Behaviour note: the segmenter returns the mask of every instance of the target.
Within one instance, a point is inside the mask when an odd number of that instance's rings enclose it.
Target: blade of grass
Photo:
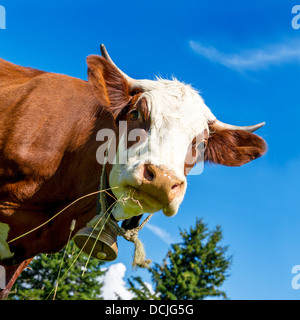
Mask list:
[[[104,190],[100,190],[83,196],[77,199],[57,213],[52,217],[40,225],[17,237],[7,242],[8,244],[17,240],[37,230],[45,225],[51,221],[59,215],[64,211],[77,202],[85,198],[102,192],[106,192],[106,190],[111,190],[119,187],[112,187],[114,188],[109,188]]]

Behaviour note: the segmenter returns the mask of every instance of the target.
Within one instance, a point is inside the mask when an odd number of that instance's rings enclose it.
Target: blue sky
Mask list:
[[[99,43],[104,43],[118,66],[132,77],[153,79],[157,75],[167,78],[174,76],[200,90],[206,103],[220,121],[244,125],[266,121],[266,126],[257,132],[267,141],[269,150],[265,156],[240,168],[230,168],[210,165],[206,167],[202,175],[189,177],[187,194],[176,217],[168,218],[158,212],[140,235],[149,258],[160,263],[167,252],[170,242],[179,241],[179,228],[188,228],[195,223],[196,217],[203,218],[210,228],[221,225],[224,236],[223,244],[228,246],[233,258],[230,276],[223,287],[230,299],[300,299],[300,291],[292,288],[292,266],[300,264],[300,221],[299,202],[300,158],[298,121],[300,114],[299,83],[300,61],[300,31],[292,28],[292,7],[297,3],[293,1],[215,1],[104,1],[8,1],[0,0],[0,4],[6,8],[6,30],[0,30],[0,56],[14,63],[86,79],[86,56],[99,53]],[[133,248],[131,244],[120,238],[118,259],[110,265],[122,263],[126,266],[125,278],[130,276],[140,275],[150,282],[147,271],[133,271],[131,267]]]

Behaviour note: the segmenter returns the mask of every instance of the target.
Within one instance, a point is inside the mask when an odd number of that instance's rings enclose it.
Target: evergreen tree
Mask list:
[[[63,300],[102,300],[101,295],[101,291],[102,283],[98,282],[98,277],[104,275],[105,271],[100,270],[104,262],[91,258],[88,262],[84,275],[82,275],[89,256],[83,253],[79,254],[80,250],[71,242],[68,249],[52,255],[42,254],[36,256],[25,270],[21,274],[18,278],[8,298],[10,300],[44,300],[48,299]]]
[[[147,300],[151,299],[158,300],[201,300],[207,297],[213,297],[220,296],[226,299],[227,297],[225,292],[219,289],[228,275],[227,271],[231,263],[232,258],[227,255],[228,247],[218,244],[222,239],[222,231],[218,225],[215,230],[209,231],[207,225],[201,220],[197,220],[195,227],[191,227],[189,231],[179,231],[183,241],[177,244],[173,244],[162,264],[160,265],[156,263],[153,268],[149,269],[153,283],[155,292],[153,294],[144,283],[140,277],[134,277],[128,280],[129,290],[135,294],[135,300]]]

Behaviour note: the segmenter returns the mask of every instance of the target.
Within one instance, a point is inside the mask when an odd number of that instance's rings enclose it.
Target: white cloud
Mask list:
[[[250,49],[244,50],[238,53],[226,53],[219,51],[214,47],[210,46],[206,46],[196,41],[190,40],[189,45],[193,51],[213,62],[217,62],[227,67],[238,71],[255,70],[266,68],[272,65],[279,65],[292,62],[300,63],[300,41],[296,40],[288,41],[284,43],[269,44],[261,48]]]
[[[168,244],[172,244],[170,243],[174,242],[170,234],[165,230],[159,227],[149,223],[144,226],[147,228],[151,231],[162,240],[166,243]]]
[[[110,266],[107,270],[104,276],[100,277],[98,281],[103,282],[102,293],[102,297],[106,300],[118,300],[116,293],[124,300],[132,300],[133,294],[125,287],[126,283],[124,279],[125,274],[126,270],[126,266],[122,263],[118,263]]]
[[[122,263],[112,264],[109,268],[103,270],[107,270],[104,276],[99,277],[99,282],[103,282],[102,291],[102,296],[104,300],[117,300],[119,295],[123,300],[131,300],[135,295],[129,291],[126,287],[126,283],[124,279],[126,270],[126,266]],[[152,294],[154,292],[152,285],[146,282],[145,284]]]

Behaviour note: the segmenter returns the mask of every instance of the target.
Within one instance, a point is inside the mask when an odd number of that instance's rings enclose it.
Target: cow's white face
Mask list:
[[[208,135],[208,123],[215,118],[197,92],[188,85],[183,84],[176,80],[171,81],[158,79],[157,81],[144,80],[136,81],[134,87],[142,91],[129,114],[134,116],[135,124],[127,126],[127,133],[121,135],[116,159],[109,176],[109,183],[117,199],[121,200],[113,213],[118,221],[148,212],[155,212],[163,209],[164,214],[171,216],[176,214],[186,192],[186,163],[188,154],[193,155],[192,147],[200,149],[203,141]],[[124,146],[124,140],[135,140],[136,135],[140,137],[140,141],[129,147]],[[190,164],[194,164],[197,158],[195,154]]]
[[[156,81],[131,79],[116,67],[109,57],[106,51],[102,50],[105,57],[91,56],[87,57],[89,83],[100,105],[110,113],[119,124],[114,145],[119,145],[110,162],[109,185],[118,201],[117,207],[113,211],[114,217],[118,220],[128,219],[146,212],[152,213],[162,209],[165,215],[171,216],[176,214],[185,194],[187,184],[186,179],[187,170],[192,168],[199,154],[203,153],[204,146],[201,142],[205,140],[206,144],[205,156],[203,160],[228,166],[240,166],[262,156],[266,150],[265,140],[251,133],[265,124],[261,123],[253,126],[239,127],[226,124],[216,119],[197,92],[188,85],[181,83],[176,80],[170,81],[158,79]],[[101,150],[108,148],[103,144]],[[114,130],[107,130],[115,135]]]

